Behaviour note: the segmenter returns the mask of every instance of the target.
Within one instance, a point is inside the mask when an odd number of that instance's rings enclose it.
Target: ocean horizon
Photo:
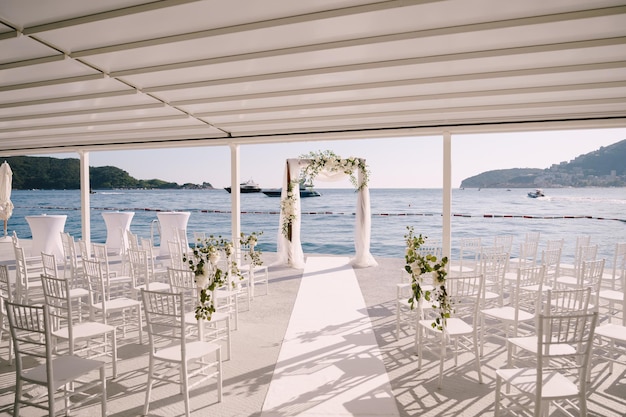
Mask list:
[[[481,237],[484,245],[492,244],[494,235],[514,235],[512,257],[516,253],[526,232],[541,232],[541,242],[564,238],[563,262],[572,262],[576,235],[590,235],[592,244],[599,244],[598,255],[612,263],[615,243],[626,241],[626,188],[566,188],[544,189],[546,197],[537,199],[527,198],[528,189],[452,189],[452,257],[458,256],[459,239],[470,237]],[[230,238],[230,194],[222,189],[207,190],[97,190],[90,196],[91,216],[91,241],[104,243],[107,231],[101,213],[113,211],[131,211],[135,213],[130,226],[131,231],[141,237],[151,237],[156,245],[160,244],[157,217],[158,211],[189,211],[190,215],[187,229],[189,241],[193,243],[193,231]],[[409,225],[418,233],[433,239],[441,239],[442,223],[442,189],[375,188],[370,190],[372,218],[371,251],[374,256],[400,258],[404,256],[404,236]],[[316,188],[322,196],[302,199],[302,242],[304,253],[350,255],[354,253],[354,234],[356,195],[354,189],[330,189]],[[31,232],[24,216],[44,214],[67,214],[65,231],[81,240],[80,190],[13,190],[11,198],[15,208],[12,216],[8,221],[8,233],[15,231],[20,238],[31,238]],[[241,194],[241,229],[244,233],[263,232],[258,247],[264,251],[275,252],[279,226],[280,199],[257,193]]]

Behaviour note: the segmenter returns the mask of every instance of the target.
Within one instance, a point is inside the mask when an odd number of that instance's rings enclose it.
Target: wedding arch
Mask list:
[[[309,183],[314,179],[325,181],[335,181],[350,176],[350,180],[357,190],[356,224],[355,231],[355,256],[351,261],[352,265],[358,267],[368,267],[378,265],[370,252],[371,220],[370,199],[368,185],[368,170],[364,159],[358,158],[341,158],[330,151],[312,152],[297,159],[287,159],[281,195],[280,225],[277,244],[278,260],[279,264],[286,264],[296,268],[304,268],[304,256],[301,243],[301,214],[299,184],[302,179]]]

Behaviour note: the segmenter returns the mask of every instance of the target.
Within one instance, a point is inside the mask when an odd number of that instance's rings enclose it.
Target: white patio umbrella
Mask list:
[[[4,220],[4,239],[8,239],[7,232],[7,223],[13,212],[14,205],[11,201],[12,179],[12,171],[8,163],[5,160],[0,167],[0,219]]]

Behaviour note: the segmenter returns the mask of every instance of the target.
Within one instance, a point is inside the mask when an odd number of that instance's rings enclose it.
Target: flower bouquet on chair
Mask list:
[[[215,306],[213,298],[213,291],[229,282],[229,276],[233,270],[233,263],[231,260],[232,244],[218,236],[217,238],[211,235],[207,238],[198,239],[191,253],[183,255],[183,260],[194,273],[196,285],[199,291],[199,299],[195,311],[195,315],[196,319],[210,320],[212,315],[215,311]],[[222,269],[219,263],[222,251],[227,254],[226,268]]]

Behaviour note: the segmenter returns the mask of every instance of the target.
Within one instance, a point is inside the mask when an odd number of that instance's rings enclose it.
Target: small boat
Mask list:
[[[246,182],[240,184],[240,193],[256,193],[261,192],[261,189],[259,185],[255,183],[252,179],[251,179]],[[231,193],[231,187],[225,187],[224,189],[230,193]]]
[[[301,198],[314,197],[318,197],[322,195],[314,189],[312,184],[306,184],[300,183],[299,189]],[[282,188],[278,188],[276,189],[270,189],[262,190],[263,194],[269,197],[281,197]]]
[[[542,189],[537,189],[533,192],[528,192],[528,197],[533,198],[545,197],[545,194],[544,194]]]

